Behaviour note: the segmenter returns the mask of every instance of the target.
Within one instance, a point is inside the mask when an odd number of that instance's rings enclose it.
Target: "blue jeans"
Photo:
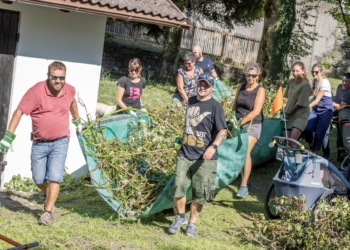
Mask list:
[[[316,151],[320,149],[323,143],[323,140],[329,126],[333,114],[333,110],[325,110],[321,112],[319,111],[312,110],[312,111],[309,116],[307,126],[304,131],[305,141],[309,143],[310,144],[313,142],[311,149],[312,150]],[[313,132],[315,133],[313,137]]]
[[[48,181],[48,180],[56,182],[62,182],[63,178],[65,163],[68,149],[69,141],[68,137],[64,137],[54,141],[48,142],[33,141],[32,147],[31,158],[31,165],[32,175],[33,181],[37,184],[41,184]]]

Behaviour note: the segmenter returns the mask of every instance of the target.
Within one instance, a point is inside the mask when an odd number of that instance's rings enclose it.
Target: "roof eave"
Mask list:
[[[186,19],[182,20],[171,19],[166,17],[155,16],[150,14],[145,14],[141,12],[128,11],[124,10],[120,10],[116,8],[112,8],[108,6],[97,5],[93,5],[89,3],[83,3],[79,1],[71,1],[49,0],[17,0],[17,2],[31,4],[35,5],[55,8],[59,9],[68,10],[74,12],[88,13],[93,14],[107,16],[115,19],[131,21],[153,24],[164,27],[172,27],[184,29],[188,29],[192,27],[191,25],[187,23]]]

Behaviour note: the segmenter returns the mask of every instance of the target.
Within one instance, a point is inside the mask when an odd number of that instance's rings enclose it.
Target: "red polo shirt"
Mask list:
[[[54,140],[65,136],[70,137],[69,124],[69,113],[71,105],[75,99],[75,88],[65,82],[63,92],[60,96],[56,97],[51,94],[46,81],[43,81],[36,84],[26,92],[18,106],[18,109],[22,111],[26,115],[30,115],[32,120],[32,129],[34,137],[33,140]]]

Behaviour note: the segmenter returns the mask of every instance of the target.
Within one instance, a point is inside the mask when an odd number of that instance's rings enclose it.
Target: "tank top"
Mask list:
[[[236,116],[237,120],[244,117],[246,115],[251,112],[254,108],[254,104],[255,100],[258,90],[261,86],[259,85],[254,89],[251,91],[247,91],[246,88],[247,84],[243,84],[238,94],[237,98],[236,109],[237,111]],[[252,123],[255,124],[261,124],[263,121],[263,115],[261,111],[253,120]]]
[[[196,96],[197,94],[196,90],[197,82],[199,78],[200,72],[200,68],[196,66],[195,67],[193,78],[190,79],[187,74],[183,67],[181,67],[178,71],[179,74],[183,77],[184,85],[184,90],[187,96],[189,97]],[[177,88],[176,91],[177,92],[178,92]]]

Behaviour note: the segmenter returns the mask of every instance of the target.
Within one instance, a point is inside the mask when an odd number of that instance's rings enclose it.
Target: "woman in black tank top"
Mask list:
[[[238,197],[245,197],[249,192],[249,187],[248,182],[252,167],[251,152],[254,146],[260,137],[262,126],[263,119],[262,108],[265,101],[265,89],[259,85],[257,81],[261,73],[261,69],[260,65],[255,63],[250,63],[252,64],[247,64],[245,68],[247,83],[240,85],[237,90],[235,99],[233,105],[232,111],[236,112],[236,116],[237,120],[242,119],[242,124],[241,128],[247,131],[249,136],[247,154],[246,159],[243,170],[241,172],[242,178],[241,185],[237,194]]]

